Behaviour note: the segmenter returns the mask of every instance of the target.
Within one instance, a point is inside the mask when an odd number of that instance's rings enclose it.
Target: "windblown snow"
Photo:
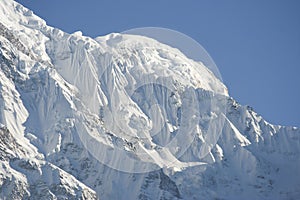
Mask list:
[[[11,0],[0,1],[0,182],[0,199],[7,199],[300,199],[300,129],[293,127],[285,127],[270,124],[248,106],[239,105],[228,93],[226,86],[202,63],[191,60],[178,50],[146,37],[115,33],[95,38],[83,36],[81,32],[70,34],[49,26],[31,11]]]

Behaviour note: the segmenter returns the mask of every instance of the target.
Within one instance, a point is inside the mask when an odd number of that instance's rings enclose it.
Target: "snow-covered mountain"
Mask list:
[[[300,199],[300,129],[293,127],[272,126],[248,106],[242,106],[229,96],[226,86],[209,70],[201,63],[189,59],[178,50],[146,37],[121,34],[113,34],[96,38],[85,37],[79,32],[69,34],[48,26],[45,22],[23,6],[11,0],[2,0],[0,4],[0,152],[0,199],[7,199],[258,199]]]

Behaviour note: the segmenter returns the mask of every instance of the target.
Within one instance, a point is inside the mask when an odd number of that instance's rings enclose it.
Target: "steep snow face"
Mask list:
[[[193,139],[196,132],[200,131],[198,122],[199,116],[199,106],[198,99],[205,91],[208,96],[203,106],[209,106],[212,102],[211,94],[227,95],[226,87],[202,64],[188,59],[179,51],[148,38],[128,35],[112,34],[108,36],[96,38],[97,43],[81,36],[66,34],[62,37],[51,39],[47,44],[47,52],[56,70],[65,81],[76,87],[77,93],[76,98],[82,104],[74,103],[74,111],[86,119],[86,113],[92,114],[98,122],[93,125],[95,129],[87,128],[81,120],[75,121],[75,125],[79,132],[79,136],[86,148],[102,163],[119,170],[129,172],[139,172],[150,171],[171,165],[174,161],[179,166],[177,158],[181,156]],[[112,144],[112,137],[116,137],[120,144]],[[110,136],[96,133],[110,132]],[[98,141],[104,145],[99,148]],[[112,151],[116,145],[120,145]],[[125,161],[126,165],[119,160]],[[128,146],[124,149],[123,145]],[[106,156],[103,152],[107,152]]]
[[[217,198],[230,199],[266,199],[299,197],[300,133],[299,129],[271,125],[265,121],[250,108],[236,103],[228,94],[227,89],[220,80],[201,63],[189,59],[178,50],[146,37],[120,34],[112,34],[94,39],[84,36],[79,32],[68,34],[46,25],[44,21],[16,2],[8,0],[0,2],[0,109],[1,197],[14,198],[48,198],[154,199],[213,199]]]

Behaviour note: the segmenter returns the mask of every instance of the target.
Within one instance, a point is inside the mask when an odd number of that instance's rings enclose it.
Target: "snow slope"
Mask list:
[[[48,26],[44,21],[19,4],[11,0],[0,1],[0,107],[1,139],[0,198],[17,199],[40,198],[59,199],[69,198],[96,199],[275,199],[296,199],[300,197],[300,130],[296,128],[271,125],[249,107],[240,105],[229,96],[226,86],[218,79],[201,63],[189,59],[178,50],[146,37],[113,33],[103,37],[91,38],[83,36],[81,32],[69,34]]]

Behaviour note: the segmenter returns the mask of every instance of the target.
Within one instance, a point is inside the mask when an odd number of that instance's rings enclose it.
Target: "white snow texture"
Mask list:
[[[146,37],[114,33],[106,36],[94,38],[82,36],[81,32],[70,34],[49,26],[31,11],[12,0],[1,0],[0,5],[0,166],[0,199],[300,199],[300,129],[293,127],[284,127],[270,124],[248,106],[242,106],[229,96],[226,86],[209,70],[200,62],[196,62],[188,58],[178,50]]]

